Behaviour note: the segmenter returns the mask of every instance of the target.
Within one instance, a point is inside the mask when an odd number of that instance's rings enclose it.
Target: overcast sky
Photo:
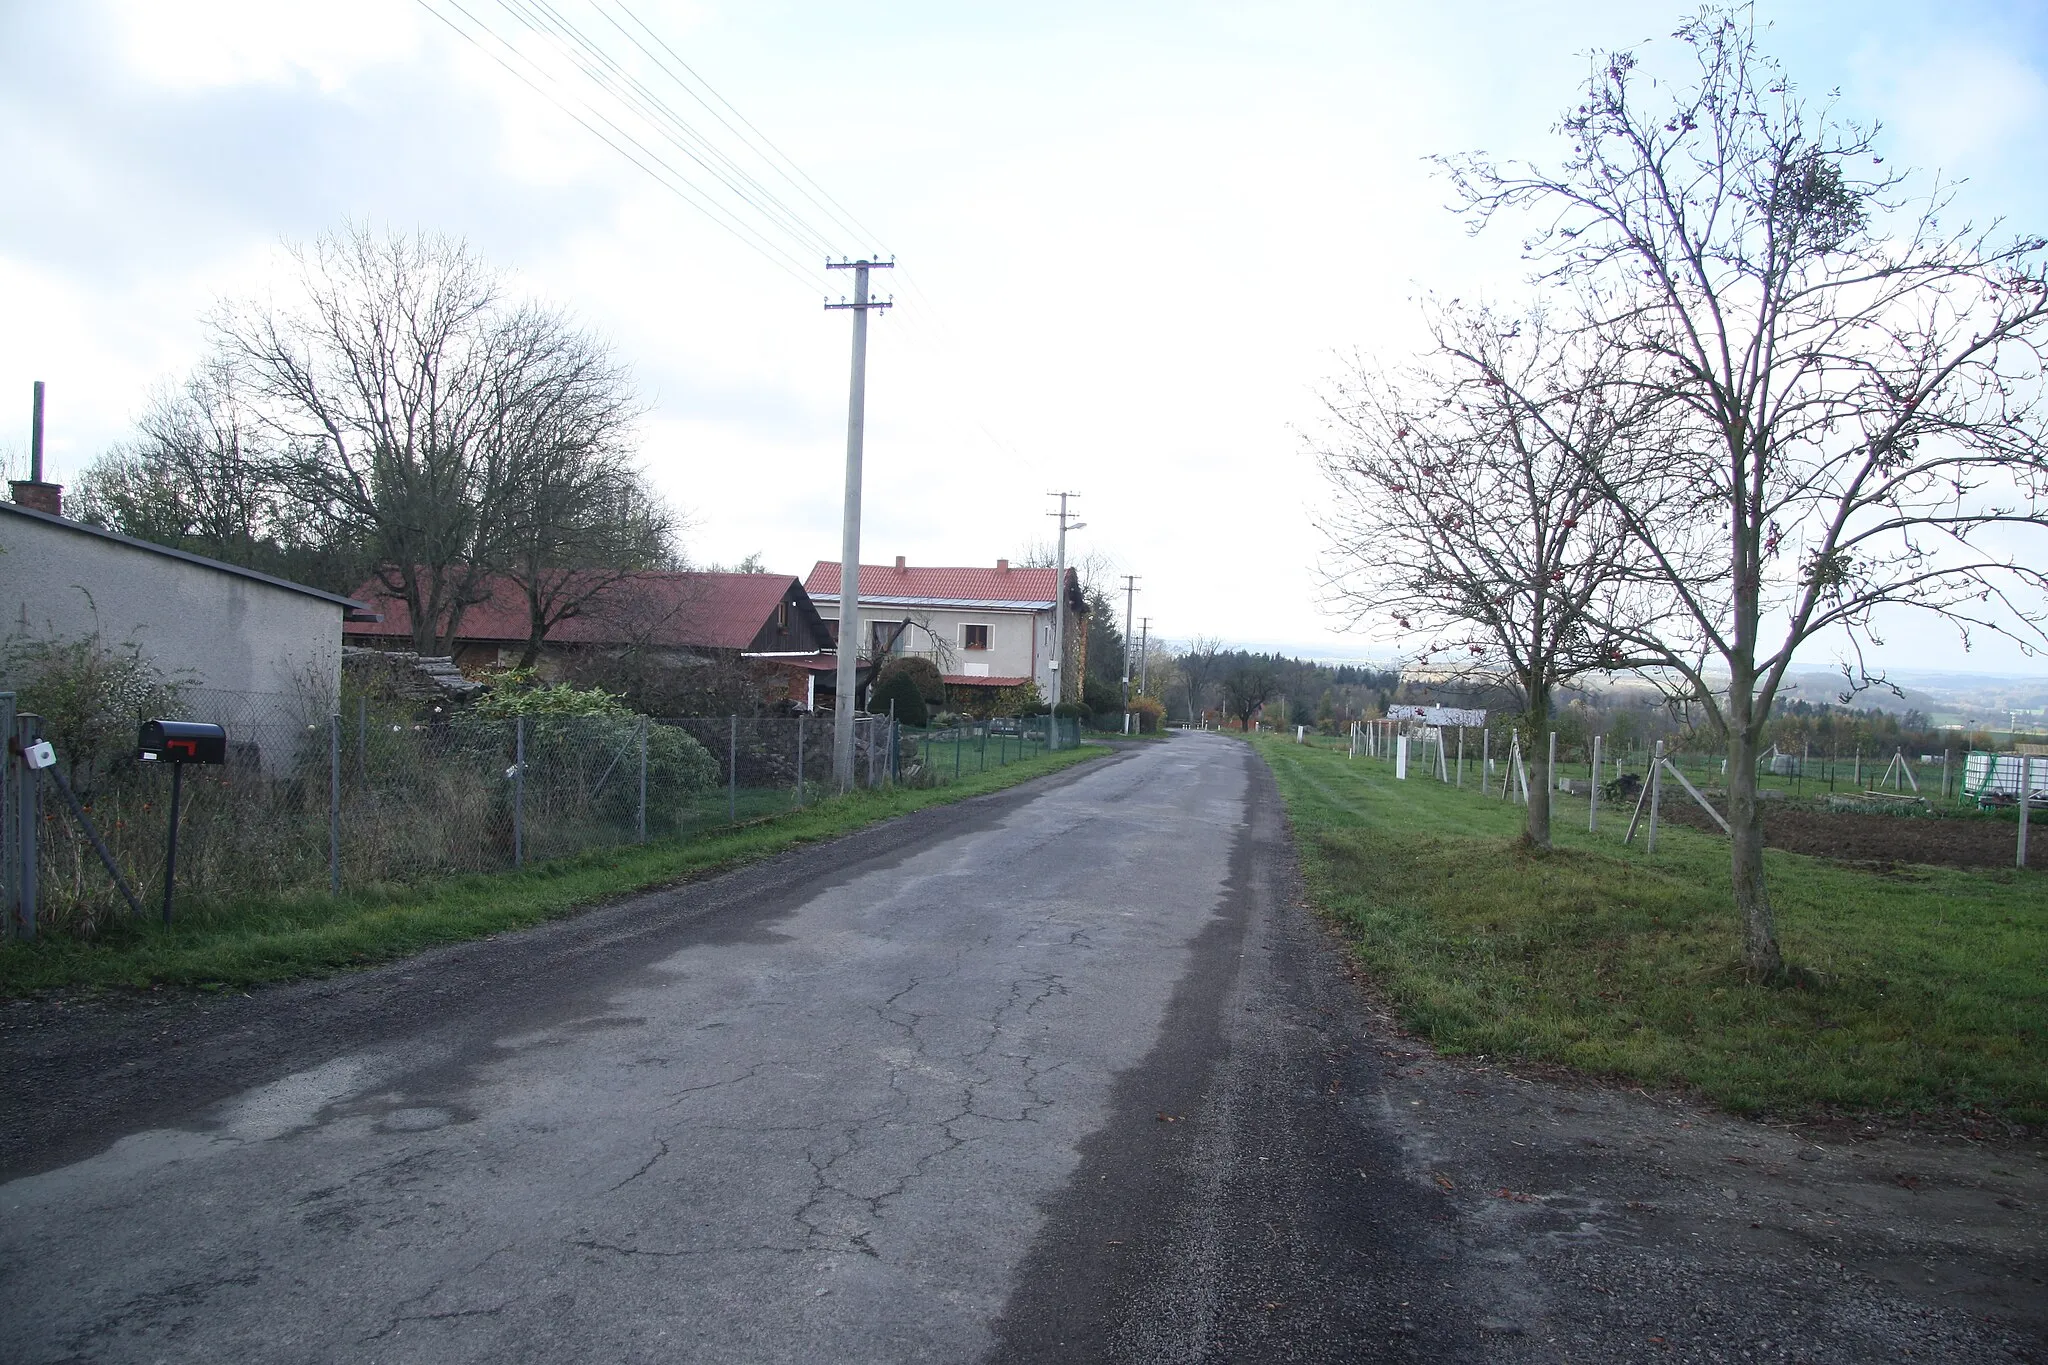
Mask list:
[[[827,229],[834,252],[894,251],[906,268],[872,334],[864,560],[988,564],[1050,534],[1048,489],[1080,492],[1077,550],[1103,550],[1142,580],[1139,610],[1169,639],[1197,632],[1339,658],[1370,649],[1316,608],[1315,474],[1299,433],[1315,422],[1317,387],[1352,349],[1394,358],[1416,345],[1416,292],[1514,297],[1521,287],[1510,234],[1464,235],[1424,158],[1465,148],[1551,157],[1550,125],[1573,96],[1591,48],[1649,42],[1653,63],[1675,55],[1668,31],[1688,7],[1661,3],[815,4],[630,1],[632,10],[875,237]],[[151,386],[184,373],[200,351],[207,307],[279,284],[279,245],[354,220],[463,235],[529,292],[572,312],[611,340],[635,371],[649,406],[641,452],[658,485],[693,515],[692,558],[729,563],[757,550],[779,572],[838,557],[848,317],[644,175],[412,0],[0,0],[0,456],[20,469],[31,379],[48,380],[51,477],[64,480],[128,430]],[[1769,43],[1804,87],[1884,124],[1891,160],[1965,177],[1964,207],[2039,232],[2048,221],[2048,21],[2040,3],[1859,3],[1763,4]],[[1961,656],[1949,636],[1898,623],[1885,663],[2037,673],[2042,665],[1990,644]],[[554,5],[652,83],[659,75],[586,0]],[[518,26],[497,0],[459,2],[508,37]]]

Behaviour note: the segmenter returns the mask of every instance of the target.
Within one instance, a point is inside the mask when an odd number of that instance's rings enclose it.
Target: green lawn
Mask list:
[[[1585,799],[1558,797],[1553,854],[1536,856],[1518,847],[1521,808],[1424,778],[1395,783],[1388,762],[1346,759],[1342,744],[1300,745],[1261,735],[1252,741],[1274,771],[1290,813],[1313,903],[1349,930],[1361,962],[1405,1022],[1446,1051],[1546,1061],[1646,1083],[1687,1085],[1734,1111],[1808,1115],[1832,1110],[2048,1123],[2048,878],[2037,872],[1906,868],[1888,875],[1773,851],[1766,858],[1782,945],[1802,984],[1777,988],[1750,985],[1742,978],[1725,840],[1665,824],[1655,854],[1620,843],[1629,812],[1604,807],[1599,835],[1587,834]]]
[[[689,880],[916,810],[1000,789],[1106,753],[1097,747],[1042,754],[935,788],[866,791],[696,837],[598,849],[511,872],[468,875],[328,896],[311,894],[258,901],[180,904],[178,922],[167,931],[154,919],[123,919],[94,939],[49,935],[32,942],[0,942],[0,997],[62,987],[145,987],[166,984],[214,989],[311,976],[408,955],[430,946],[517,929],[633,892]]]

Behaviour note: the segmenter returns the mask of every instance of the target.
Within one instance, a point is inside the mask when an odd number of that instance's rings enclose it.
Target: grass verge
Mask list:
[[[1395,782],[1385,761],[1346,759],[1343,748],[1253,738],[1276,778],[1290,814],[1312,903],[1348,929],[1359,960],[1404,1022],[1445,1051],[1537,1060],[1637,1082],[1688,1087],[1732,1111],[1809,1118],[1843,1114],[2048,1124],[2048,877],[2033,871],[1905,867],[1881,873],[1772,850],[1765,860],[1782,945],[1801,984],[1771,989],[1743,980],[1725,840],[1665,825],[1654,856],[1620,842],[1629,812],[1603,809],[1600,833],[1587,834],[1585,799],[1557,798],[1553,853],[1537,856],[1518,846],[1521,808],[1428,779]]]
[[[319,975],[405,956],[428,947],[527,927],[622,895],[676,883],[752,862],[796,846],[834,837],[892,817],[998,790],[1106,753],[1099,746],[1041,755],[943,787],[860,792],[798,811],[687,839],[607,847],[509,872],[450,877],[422,884],[366,888],[335,897],[322,895],[180,907],[180,920],[167,931],[154,921],[124,920],[94,940],[54,936],[0,946],[0,998],[55,988],[180,986],[219,989]]]

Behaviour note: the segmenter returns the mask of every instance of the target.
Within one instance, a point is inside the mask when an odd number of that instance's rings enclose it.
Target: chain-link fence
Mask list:
[[[831,717],[677,718],[541,715],[487,721],[459,713],[422,720],[416,709],[352,698],[341,714],[313,715],[291,697],[191,691],[182,718],[221,723],[230,737],[224,766],[184,766],[176,859],[177,897],[190,904],[324,893],[511,867],[603,846],[686,837],[819,802],[834,792]],[[0,790],[0,822],[19,858],[0,861],[17,932],[35,923],[84,931],[126,906],[106,862],[110,862],[152,915],[157,912],[169,842],[171,765],[137,762],[131,736],[114,730],[98,751],[58,739],[56,767],[33,776],[18,754],[6,763],[9,780]],[[1076,723],[1040,717],[989,721],[924,732],[895,726],[887,717],[863,716],[855,724],[854,783],[860,787],[940,785],[1081,741]],[[38,718],[24,717],[16,728],[28,742],[50,733]]]

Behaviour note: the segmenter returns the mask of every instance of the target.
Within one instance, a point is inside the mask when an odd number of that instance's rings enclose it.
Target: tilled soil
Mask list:
[[[1774,804],[1765,812],[1765,836],[1768,847],[1845,862],[1882,865],[1921,864],[1969,868],[2003,868],[2015,865],[2017,826],[1999,821],[1781,808]],[[1682,792],[1666,792],[1661,815],[1663,820],[1718,834],[1720,829]],[[2034,837],[2033,858],[2048,860],[2048,833]]]

